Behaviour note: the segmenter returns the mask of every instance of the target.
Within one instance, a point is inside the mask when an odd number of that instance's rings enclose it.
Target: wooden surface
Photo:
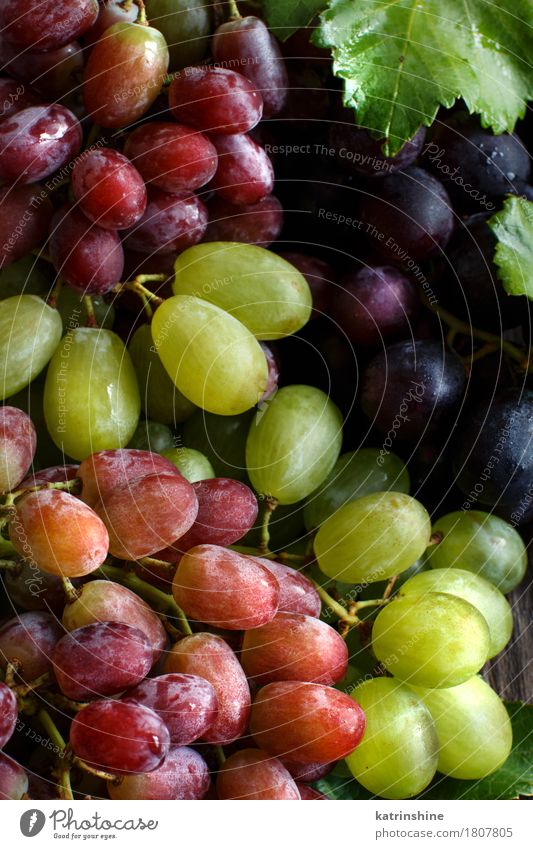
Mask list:
[[[513,638],[505,650],[490,663],[484,671],[485,676],[493,688],[507,701],[521,700],[525,702],[533,703],[533,568],[530,562],[526,579],[508,598],[513,608],[514,626]],[[531,545],[530,547],[530,560],[531,562]]]

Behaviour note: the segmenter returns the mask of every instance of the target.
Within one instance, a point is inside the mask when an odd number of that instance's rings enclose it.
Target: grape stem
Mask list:
[[[3,507],[9,507],[13,505],[15,500],[23,495],[44,490],[59,490],[69,492],[74,492],[79,491],[81,484],[81,479],[77,478],[70,479],[72,480],[61,482],[53,482],[25,488],[9,493],[6,497]]]
[[[63,286],[63,279],[59,276],[47,299],[47,304],[51,307],[57,309],[57,301]]]
[[[146,14],[145,4],[144,4],[143,0],[136,0],[137,5],[139,10],[135,23],[138,24],[148,25]]]
[[[427,547],[428,548],[438,544],[442,542],[443,538],[443,533],[438,531],[436,531],[436,532],[432,534],[429,540]]]
[[[0,569],[11,571],[11,570],[15,571],[20,568],[20,563],[18,560],[0,559]]]
[[[372,599],[353,602],[348,610],[339,602],[332,597],[320,584],[313,579],[309,578],[314,585],[321,599],[340,620],[350,626],[361,626],[363,623],[356,614],[360,610],[369,607],[379,607],[389,603],[390,599],[386,598]]]
[[[266,496],[264,509],[261,526],[261,531],[259,547],[260,554],[266,554],[270,552],[269,546],[270,538],[269,524],[273,513],[278,505],[278,500],[270,496]]]
[[[226,759],[226,757],[223,749],[220,745],[216,745],[212,748],[214,748],[215,755],[217,759],[218,764],[221,766],[225,763]]]
[[[50,674],[46,672],[32,681],[25,684],[13,685],[12,690],[17,697],[25,697],[41,686],[50,682]]]
[[[62,694],[53,692],[46,691],[45,695],[48,702],[50,704],[61,709],[65,709],[75,713],[81,710],[89,704],[88,702],[79,702],[69,699]]]
[[[73,800],[73,795],[70,778],[71,761],[66,743],[50,715],[44,708],[41,708],[37,715],[38,720],[48,734],[51,741],[57,748],[57,756],[60,763],[58,770],[59,780],[59,786],[58,784],[60,798],[64,800]]]
[[[62,584],[63,588],[68,604],[74,603],[79,598],[80,592],[76,588],[69,577],[63,576],[62,579]]]
[[[228,6],[229,16],[228,20],[237,20],[242,18],[237,5],[236,0],[228,0]]]
[[[113,774],[103,771],[93,767],[82,760],[75,756],[72,761],[73,766],[75,766],[81,769],[87,773],[95,776],[107,781],[117,782],[118,780],[117,776]]]
[[[395,584],[399,576],[394,574],[389,580],[382,596],[383,600],[389,599]]]
[[[96,319],[94,308],[94,304],[91,295],[84,295],[83,298],[84,305],[87,313],[87,327],[98,328],[98,323]]]
[[[152,319],[153,313],[151,303],[154,303],[156,307],[163,303],[165,299],[158,296],[145,286],[144,283],[152,281],[163,282],[167,279],[167,275],[163,274],[148,274],[144,275],[137,275],[133,280],[120,283],[112,289],[112,293],[119,295],[125,291],[133,291],[141,300],[148,319]]]

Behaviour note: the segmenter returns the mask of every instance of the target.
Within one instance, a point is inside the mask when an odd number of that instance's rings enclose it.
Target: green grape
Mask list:
[[[262,247],[234,242],[213,242],[199,244],[188,249],[179,255],[175,263],[176,276],[173,285],[174,293],[180,295],[193,295],[206,300],[229,312],[240,321],[259,339],[268,340],[278,339],[294,333],[306,324],[311,315],[312,297],[307,281],[297,269],[281,257]]]
[[[456,687],[444,689],[427,689],[419,687],[412,688],[428,708],[434,720],[440,749],[437,769],[441,772],[458,779],[480,779],[492,773],[504,763],[511,751],[513,738],[511,722],[505,706],[495,691],[480,676],[474,676]]]
[[[53,284],[53,275],[49,272],[50,266],[30,254],[0,270],[0,300],[13,296],[24,294],[46,297]]]
[[[164,424],[173,426],[186,420],[196,410],[196,406],[183,396],[174,385],[166,371],[153,345],[150,325],[142,325],[135,331],[129,344],[128,348],[138,379],[141,395],[141,407],[146,416],[150,419]]]
[[[22,295],[8,298],[0,302],[0,391],[0,400],[15,394],[28,385],[42,370],[50,360],[61,339],[62,325],[59,313],[48,305],[40,298],[34,295]]]
[[[372,647],[376,656],[390,673],[402,680],[425,687],[450,687],[462,683],[480,670],[487,658],[490,645],[489,629],[483,616],[472,604],[454,595],[436,592],[420,595],[410,594],[397,597],[380,611],[373,625],[372,638]]]
[[[373,794],[390,799],[400,799],[412,797],[419,793],[430,783],[437,769],[438,743],[434,722],[428,709],[409,687],[390,678],[381,677],[366,681],[355,688],[351,695],[363,709],[366,719],[366,727],[362,742],[346,759],[349,769],[357,780]]]
[[[155,347],[167,372],[179,390],[191,401],[203,409],[222,415],[237,415],[256,405],[264,393],[268,382],[268,369],[265,356],[258,342],[241,322],[217,306],[199,298],[190,296],[173,296],[159,306],[152,319],[152,335]]]
[[[332,470],[318,490],[310,495],[306,502],[304,510],[304,518],[307,529],[311,530],[318,527],[341,506],[358,498],[376,492],[391,490],[408,494],[410,485],[409,476],[406,466],[401,459],[391,453],[381,458],[379,450],[370,448],[363,448],[340,456]]]
[[[396,492],[381,492],[362,497],[341,507],[321,525],[315,539],[314,548],[321,569],[327,576],[349,583],[371,583],[400,573],[412,565],[424,552],[429,542],[431,527],[429,515],[423,506],[411,496]]]
[[[161,453],[165,450],[174,447],[175,441],[172,431],[165,425],[147,420],[139,422],[139,423],[128,445],[128,448],[150,451],[157,453]]]
[[[254,415],[253,409],[237,416],[221,416],[199,410],[189,419],[184,423],[183,430],[184,442],[199,451],[207,457],[218,477],[230,477],[244,482],[248,480],[246,468],[245,449],[247,437],[251,421]]]
[[[498,654],[507,644],[511,637],[513,626],[512,609],[502,593],[492,584],[474,573],[459,569],[436,569],[421,573],[410,578],[402,587],[402,594],[409,594],[414,593],[420,595],[427,592],[447,593],[464,599],[478,609],[485,619],[490,632],[490,647],[488,657],[491,658]]]
[[[63,452],[79,461],[96,451],[125,447],[129,442],[138,424],[140,409],[139,391],[131,360],[120,338],[109,330],[90,328],[76,328],[64,336],[52,359],[47,373],[44,396],[44,410],[48,430],[54,441]]]
[[[211,7],[202,0],[146,0],[145,4],[148,18],[152,26],[160,31],[164,36],[168,46],[170,55],[170,63],[169,70],[174,71],[200,62],[206,54],[208,45],[208,38],[211,32]]]
[[[63,286],[57,300],[57,308],[62,318],[64,331],[65,332],[79,326],[87,326],[88,316],[84,296],[67,286]],[[95,318],[99,328],[112,329],[115,317],[115,309],[113,305],[107,304],[102,296],[92,295],[91,297]]]
[[[215,477],[215,473],[211,464],[206,456],[196,449],[184,447],[173,447],[160,452],[164,457],[171,461],[186,479],[191,483]]]
[[[302,385],[282,387],[266,405],[266,409],[259,411],[251,424],[246,447],[246,462],[250,479],[257,492],[275,498],[282,504],[292,504],[306,497],[319,486],[331,470],[338,457],[342,442],[342,416],[335,404],[320,390],[314,387]]]
[[[428,552],[429,565],[433,568],[457,567],[479,574],[497,587],[504,593],[512,591],[523,579],[527,565],[527,554],[525,546],[518,532],[509,523],[494,515],[480,511],[456,511],[441,517],[434,525],[434,531],[443,534],[443,540]]]

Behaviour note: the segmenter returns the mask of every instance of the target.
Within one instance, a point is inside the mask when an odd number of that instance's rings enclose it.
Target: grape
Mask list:
[[[216,476],[220,477],[227,476],[240,480],[247,480],[245,458],[245,445],[253,412],[249,411],[237,416],[224,416],[216,415],[202,411],[198,411],[184,423],[183,433],[186,444],[202,452],[209,460],[213,467]]]
[[[163,254],[180,252],[200,241],[205,233],[208,215],[206,207],[199,198],[189,193],[171,194],[152,187],[148,193],[148,203],[144,215],[134,227],[126,233],[125,244],[129,250],[150,254],[153,252]]]
[[[279,602],[279,610],[286,613],[302,614],[314,617],[320,616],[321,608],[321,600],[313,584],[306,576],[294,569],[276,561],[265,558],[255,558],[272,573],[278,582],[280,591]]]
[[[14,733],[18,717],[18,709],[17,698],[11,689],[4,683],[0,681],[0,748],[3,748],[10,739]]]
[[[195,483],[206,479],[215,477],[215,473],[211,464],[205,455],[195,449],[184,447],[178,447],[164,450],[161,454],[173,463],[181,474],[191,483]]]
[[[423,594],[427,592],[448,593],[463,599],[478,609],[485,619],[489,629],[490,643],[488,657],[491,658],[498,654],[508,643],[511,637],[513,626],[513,617],[511,607],[501,592],[484,578],[462,569],[435,569],[422,572],[410,578],[402,587],[401,594]]]
[[[295,762],[281,758],[282,762],[296,782],[300,788],[305,785],[301,783],[313,782],[318,780],[328,774],[333,769],[334,763],[324,764],[299,764]]]
[[[35,295],[22,295],[8,298],[0,302],[0,362],[4,365],[0,371],[0,395],[2,399],[13,395],[30,384],[48,363],[61,338],[62,327],[60,315]],[[32,327],[32,334],[28,333],[28,327]]]
[[[51,610],[60,614],[65,604],[65,596],[61,579],[39,570],[32,562],[22,561],[16,569],[8,570],[5,575],[4,580],[6,595],[13,604],[25,611],[40,611]]]
[[[91,28],[85,31],[83,41],[85,46],[92,46],[103,34],[106,30],[114,24],[120,22],[124,22],[135,23],[139,13],[139,6],[134,1],[129,8],[125,8],[124,0],[104,0],[100,4],[98,16],[95,22]]]
[[[147,111],[158,95],[168,68],[169,56],[165,39],[159,31],[145,25],[119,21],[107,29],[92,49],[87,64],[84,78],[83,91],[85,110],[94,122],[104,127],[121,127],[137,120]]]
[[[396,492],[378,492],[360,498],[341,507],[322,524],[315,538],[314,548],[321,571],[330,577],[348,583],[369,583],[401,573],[415,562],[424,552],[429,542],[431,531],[430,518],[423,505],[408,495]]]
[[[249,131],[258,124],[261,119],[263,110],[263,101],[261,95],[244,75],[223,67],[196,66],[186,68],[174,77],[169,88],[169,105],[173,116],[176,120],[202,131],[225,135],[242,134]]]
[[[21,489],[39,486],[43,484],[52,483],[62,483],[74,480],[77,476],[78,466],[74,464],[67,464],[49,467],[30,474],[24,479],[20,485]]]
[[[218,414],[233,415],[241,413],[255,405],[263,394],[267,385],[268,371],[265,357],[258,343],[246,327],[235,318],[218,307],[197,297],[187,296],[174,296],[163,303],[155,312],[152,323],[152,334],[155,347],[168,373],[179,390],[196,405]]]
[[[181,559],[173,581],[173,594],[177,603],[190,618],[221,628],[232,630],[243,630],[257,628],[273,619],[278,609],[279,587],[274,576],[256,560],[215,545],[198,545],[186,552]]]
[[[77,713],[72,722],[70,730],[70,743],[75,755],[92,766],[112,772],[117,775],[150,772],[159,766],[168,752],[170,744],[169,733],[161,719],[150,709],[139,705],[110,700],[95,701]]]
[[[349,696],[332,688],[317,684],[287,681],[268,684],[259,690],[252,707],[250,729],[257,745],[275,757],[281,756],[299,763],[325,763],[345,757],[359,744],[364,732],[365,720],[363,711]]]
[[[77,326],[87,326],[89,322],[89,315],[87,311],[87,304],[82,293],[76,291],[68,286],[63,286],[57,298],[56,307],[62,318],[64,331],[67,332]],[[91,302],[97,325],[105,329],[112,329],[115,319],[115,309],[113,304],[108,304],[102,296],[92,295]]]
[[[24,0],[4,0],[0,12],[0,26],[6,39],[12,45],[23,50],[31,48],[43,51],[55,49],[71,41],[94,24],[98,15],[98,4],[96,0],[43,0],[30,10]]]
[[[410,339],[387,347],[373,358],[364,372],[361,389],[361,404],[365,413],[382,433],[389,434],[393,431],[397,438],[411,441],[416,440],[430,428],[434,428],[458,408],[465,386],[465,376],[463,364],[457,354],[436,341],[422,340],[414,342]]]
[[[109,549],[111,554],[119,559],[136,560],[155,553],[183,535],[193,524],[198,508],[197,498],[191,485],[174,470],[174,473],[156,473],[128,480],[124,483],[114,487],[112,492],[103,495],[93,508],[103,521],[109,532]]]
[[[417,795],[430,783],[436,771],[438,755],[438,740],[433,720],[427,707],[417,698],[409,687],[390,678],[377,678],[360,683],[352,692],[352,696],[366,713],[366,728],[364,738],[357,748],[347,759],[347,765],[357,780],[370,792],[387,799],[402,799]]]
[[[257,684],[261,685],[277,681],[302,681],[333,685],[344,677],[348,663],[348,653],[346,644],[340,635],[330,626],[313,617],[292,613],[278,613],[273,620],[261,627],[245,632],[242,648],[241,662],[248,677]]]
[[[198,633],[179,640],[168,654],[165,666],[165,672],[198,675],[211,683],[215,690],[218,704],[218,718],[203,738],[207,742],[222,745],[229,743],[241,736],[247,727],[250,713],[250,692],[246,677],[234,653],[226,642],[218,636],[206,633]]]
[[[328,800],[328,797],[306,784],[301,784],[297,782],[296,785],[300,794],[301,800]]]
[[[4,70],[8,71],[12,76],[27,84],[37,93],[47,100],[54,101],[72,94],[77,91],[83,68],[83,53],[80,44],[75,41],[56,49],[43,52],[38,51],[30,52],[26,50],[22,53],[6,44],[2,44]]]
[[[152,24],[163,33],[168,44],[170,55],[170,69],[175,70],[199,61],[203,58],[207,50],[209,36],[211,32],[211,7],[205,4],[204,0],[147,0],[146,5],[148,17]]]
[[[259,412],[250,428],[246,449],[246,458],[249,476],[255,489],[260,493],[273,497],[283,504],[294,503],[306,497],[320,485],[332,469],[338,457],[342,441],[342,417],[339,410],[323,392],[311,386],[296,385],[282,388],[268,404],[267,410]]]
[[[36,102],[36,97],[17,81],[6,77],[0,78],[0,120],[9,117],[19,110],[35,104]],[[3,68],[4,73],[7,69]],[[2,63],[4,65],[3,56]]]
[[[271,161],[265,151],[246,134],[212,137],[218,154],[218,167],[210,185],[218,194],[223,199],[235,205],[245,205],[257,203],[263,198],[272,193],[274,185],[274,173]]]
[[[354,116],[353,109],[342,110],[339,121],[332,124],[329,133],[329,142],[339,165],[349,173],[366,178],[384,177],[397,171],[408,167],[416,160],[422,149],[426,133],[425,127],[421,127],[411,139],[406,141],[399,152],[391,157],[384,155],[382,148],[384,139],[375,139],[366,128],[353,124]]]
[[[433,532],[442,535],[442,541],[428,549],[427,556],[429,564],[433,569],[445,569],[456,567],[478,574],[493,584],[504,593],[512,591],[523,579],[527,565],[527,553],[523,540],[513,526],[497,516],[479,511],[468,510],[452,512],[442,517],[434,523]]]
[[[141,406],[143,411],[149,419],[169,425],[173,425],[185,421],[197,408],[177,390],[167,373],[153,346],[150,325],[141,325],[135,332],[130,340],[128,348],[138,380],[141,396]]]
[[[59,576],[78,577],[88,574],[102,565],[108,553],[109,538],[104,524],[92,509],[71,494],[58,490],[43,490],[26,494],[16,502],[16,513],[9,525],[10,539],[19,555],[35,563],[43,571]]]
[[[124,264],[124,257],[121,242],[116,232],[104,229],[90,222],[77,207],[67,204],[56,211],[51,221],[50,230],[50,255],[56,271],[73,288],[82,294],[102,294],[107,292],[121,280]]]
[[[311,294],[304,277],[292,266],[281,258],[261,247],[230,242],[217,242],[195,246],[181,254],[175,262],[176,275],[173,287],[175,295],[195,295],[229,312],[240,321],[259,339],[277,339],[291,334],[303,327],[309,318],[312,304]]]
[[[215,196],[208,206],[209,212],[209,222],[203,242],[211,242],[230,241],[267,247],[278,238],[283,228],[284,217],[282,204],[275,196],[269,195],[256,203],[237,206]]]
[[[219,771],[217,778],[217,792],[220,799],[259,800],[300,800],[300,795],[296,785],[290,774],[283,764],[277,759],[260,750],[247,748],[232,754],[225,762]]]
[[[333,293],[333,285],[336,276],[332,267],[327,263],[316,257],[294,252],[283,252],[278,254],[296,268],[306,279],[312,294],[313,310],[311,318],[316,318],[322,315],[328,315]]]
[[[408,470],[401,460],[393,453],[384,454],[373,448],[364,448],[341,455],[328,476],[316,492],[312,493],[307,500],[304,509],[304,520],[308,530],[318,527],[339,508],[362,497],[375,492],[384,492],[388,490],[408,494],[410,483]]]
[[[103,622],[112,622],[125,623],[146,635],[152,647],[154,663],[159,659],[167,643],[166,632],[158,616],[143,599],[127,588],[108,580],[93,580],[81,586],[77,599],[64,607],[63,616],[63,624],[67,631],[71,632],[94,623]]]
[[[212,41],[212,50],[216,62],[228,67],[240,67],[243,73],[261,94],[263,99],[263,118],[269,118],[283,110],[287,98],[288,80],[285,64],[277,43],[263,22],[253,15],[242,18],[230,20],[217,28]]]
[[[139,424],[130,442],[128,447],[133,449],[146,450],[151,452],[160,453],[174,445],[175,438],[170,428],[157,422],[146,420],[142,420]]]
[[[52,286],[54,277],[50,270],[50,265],[39,260],[31,254],[12,262],[6,258],[4,267],[0,269],[0,301],[12,296],[19,296],[22,292],[46,298]],[[46,222],[45,235],[48,230],[49,218],[48,214]]]
[[[454,219],[448,195],[442,184],[429,173],[419,168],[411,167],[404,171],[383,178],[379,185],[379,194],[364,197],[361,203],[360,216],[364,224],[363,231],[380,255],[397,262],[424,260],[439,253],[447,245],[453,229]]]
[[[458,686],[445,689],[425,689],[418,687],[412,688],[429,710],[434,720],[439,744],[438,770],[446,775],[461,779],[482,779],[503,765],[511,751],[513,734],[507,710],[499,697],[481,677],[474,676]]]
[[[82,142],[82,132],[79,122],[71,111],[59,104],[28,106],[3,120],[0,126],[0,181],[7,182],[33,183],[48,176],[66,164],[80,149]]]
[[[202,799],[209,790],[210,782],[210,777],[207,765],[199,753],[187,747],[173,747],[169,751],[162,764],[154,770],[148,773],[137,775],[128,775],[118,782],[108,782],[108,788],[111,799],[118,800],[183,800]]]
[[[14,761],[2,752],[0,752],[0,800],[20,800],[27,794],[29,784],[27,775],[20,765]]]
[[[376,656],[390,673],[413,684],[428,687],[448,687],[462,683],[478,671],[485,662],[489,653],[490,635],[486,621],[478,609],[464,599],[447,593],[430,592],[422,595],[410,594],[397,598],[380,611],[374,623],[372,635],[372,647]]]
[[[163,473],[168,474],[175,472],[175,468],[170,461],[156,453],[127,448],[107,451],[99,451],[86,458],[79,466],[78,475],[82,482],[82,492],[80,497],[91,507],[95,505],[99,499],[105,499],[118,487],[137,478],[151,474]]]
[[[227,478],[212,478],[196,483],[193,488],[198,499],[198,512],[194,524],[177,542],[176,547],[183,552],[202,543],[220,546],[229,546],[243,537],[253,526],[258,514],[257,500],[253,492],[243,483]]]
[[[52,656],[55,677],[62,693],[69,698],[81,701],[118,693],[139,683],[143,680],[150,670],[153,660],[153,651],[147,636],[140,630],[128,624],[113,622],[97,622],[77,629],[67,634],[56,644]]]
[[[100,227],[109,230],[119,230],[131,227],[141,218],[145,211],[147,200],[146,190],[143,179],[137,170],[126,157],[117,151],[104,147],[88,151],[76,163],[72,172],[72,190],[82,212]]]
[[[76,328],[66,334],[51,360],[46,379],[44,397],[44,412],[49,433],[57,446],[69,456],[79,460],[96,451],[122,447],[128,443],[137,426],[140,410],[139,391],[131,360],[119,337],[109,330],[90,328]]]
[[[46,239],[52,207],[45,190],[36,185],[28,186],[19,184],[0,189],[0,213],[2,217],[2,244],[0,248],[0,268],[9,265],[40,246]],[[26,285],[23,290],[28,293]]]
[[[63,630],[50,612],[25,612],[6,622],[0,627],[0,665],[4,670],[8,662],[16,666],[20,677],[23,681],[30,682],[46,673],[51,673],[52,669],[51,656],[54,647],[63,635]]]
[[[35,454],[37,438],[35,428],[30,418],[21,410],[14,407],[5,406],[0,408],[0,493],[8,492],[17,488],[27,473]]]
[[[125,155],[132,161],[146,182],[154,185],[169,193],[191,192],[202,187],[212,179],[217,169],[217,152],[213,144],[206,136],[186,126],[168,122],[153,122],[148,125],[138,127],[127,138],[124,150]]]
[[[207,733],[217,720],[218,708],[216,693],[211,683],[197,675],[167,674],[143,681],[124,695],[123,700],[141,704],[155,711],[164,721],[169,731],[172,745],[188,745]]]

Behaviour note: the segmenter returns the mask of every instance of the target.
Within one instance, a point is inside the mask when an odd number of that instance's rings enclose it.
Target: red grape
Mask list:
[[[335,764],[333,763],[318,764],[314,763],[302,764],[281,758],[282,762],[299,786],[303,783],[311,783],[323,777],[331,772]]]
[[[103,700],[91,703],[76,714],[72,722],[70,732],[70,743],[75,755],[89,764],[117,775],[149,772],[156,769],[164,759],[170,747],[169,733],[161,719],[151,710],[143,706],[110,700]]]
[[[20,485],[21,489],[33,487],[48,483],[61,482],[67,482],[77,477],[78,466],[74,464],[67,464],[49,467],[38,471],[31,474],[22,481]]]
[[[0,268],[14,262],[42,245],[46,238],[52,209],[51,203],[44,189],[34,185],[29,186],[19,185],[0,188],[0,213],[2,220],[2,242],[0,248]]]
[[[211,683],[196,675],[176,674],[161,675],[144,681],[123,695],[123,700],[141,704],[154,710],[164,721],[169,731],[172,745],[187,745],[197,740],[210,730],[217,719],[218,707],[216,692]]]
[[[113,449],[96,452],[83,460],[78,469],[78,476],[82,482],[81,500],[92,507],[100,498],[104,498],[114,490],[117,486],[144,475],[161,472],[178,474],[176,467],[168,460],[160,455],[153,452],[131,449]]]
[[[12,182],[33,183],[48,176],[67,163],[80,149],[82,142],[82,133],[80,124],[72,112],[60,104],[30,106],[15,113],[0,123],[0,182]]]
[[[255,204],[272,192],[274,185],[274,173],[271,161],[265,151],[247,135],[221,136],[214,137],[214,142],[219,158],[217,171],[210,185],[225,200],[235,205]]]
[[[0,407],[0,493],[8,492],[17,488],[27,473],[35,454],[37,439],[35,428],[30,418],[20,409],[8,406]]]
[[[295,252],[281,252],[280,255],[298,269],[306,279],[312,293],[313,303],[312,319],[324,315],[328,315],[331,301],[336,290],[335,284],[336,274],[330,265],[319,258]]]
[[[15,729],[18,716],[18,709],[17,698],[11,689],[4,683],[0,681],[0,748],[3,748],[12,736]]]
[[[260,402],[267,400],[272,397],[278,388],[280,373],[277,357],[271,347],[263,342],[259,342],[266,359],[268,370],[267,384],[263,394],[261,397]]]
[[[5,77],[0,79],[0,120],[8,117],[18,111],[27,107],[35,104],[37,100],[34,94],[26,89],[24,85],[15,80]]]
[[[280,589],[279,610],[285,612],[303,614],[314,617],[319,617],[321,612],[321,600],[315,587],[308,578],[296,570],[281,563],[265,558],[255,558],[267,568],[276,578]]]
[[[169,104],[172,114],[177,120],[203,131],[219,134],[238,134],[247,132],[257,125],[261,119],[263,110],[263,100],[261,95],[244,75],[224,67],[196,66],[183,69],[174,78],[169,88]]]
[[[250,244],[256,244],[266,247],[278,238],[282,230],[284,221],[283,208],[281,202],[273,195],[269,195],[256,203],[237,206],[226,201],[216,196],[208,203],[209,217],[209,223],[203,241],[232,241]]]
[[[146,208],[147,198],[144,182],[140,174],[127,158],[120,153],[109,148],[101,148],[88,151],[79,158],[72,172],[72,190],[81,210],[89,219],[105,229],[114,230],[125,229],[135,224],[142,216]]]
[[[0,664],[4,670],[8,662],[16,665],[20,676],[24,681],[29,682],[52,670],[51,655],[54,647],[64,632],[51,613],[43,612],[27,612],[18,615],[1,626],[0,631]]]
[[[305,784],[296,783],[296,785],[299,791],[302,800],[328,800],[328,797],[321,793],[315,789]]]
[[[124,22],[135,23],[139,13],[139,7],[136,2],[132,2],[128,7],[124,0],[101,0],[99,7],[99,14],[93,26],[84,33],[83,41],[86,46],[91,46],[102,36],[105,31],[115,23]]]
[[[0,752],[0,800],[21,800],[28,790],[28,776],[21,766],[2,752]]]
[[[226,642],[219,637],[208,633],[200,633],[184,638],[176,643],[168,654],[164,670],[169,673],[176,672],[197,675],[209,681],[215,689],[218,705],[218,718],[203,739],[207,742],[224,745],[235,740],[243,734],[247,726],[250,713],[250,690],[243,670],[234,653]]]
[[[148,205],[142,218],[126,235],[125,245],[130,250],[142,253],[158,252],[162,254],[180,252],[201,241],[207,227],[208,215],[206,207],[198,197],[186,193],[170,194],[152,187],[148,194]]]
[[[15,48],[10,49],[6,45],[2,45],[5,62],[5,70],[22,82],[30,85],[35,92],[50,100],[56,100],[76,92],[83,68],[83,52],[79,42],[72,42],[57,49],[45,52],[20,52]]]
[[[16,568],[8,570],[4,576],[4,581],[7,595],[11,602],[26,611],[40,611],[51,610],[58,613],[62,611],[65,601],[65,595],[61,579],[57,577],[41,571],[32,563],[28,561],[21,561]]]
[[[250,729],[256,743],[274,757],[282,757],[301,763],[326,763],[346,757],[360,743],[365,727],[365,716],[359,705],[349,696],[335,689],[314,683],[302,683],[285,681],[268,684],[259,691],[252,707]]]
[[[248,748],[237,752],[230,756],[220,768],[217,778],[217,791],[220,799],[271,800],[299,800],[300,796],[297,786],[287,770],[279,760],[260,750]]]
[[[231,630],[253,629],[270,621],[278,610],[279,587],[273,575],[256,560],[215,545],[199,545],[186,552],[181,559],[173,581],[173,595],[178,605],[194,620],[207,623],[216,627]]]
[[[182,125],[163,122],[154,122],[137,128],[127,139],[123,152],[134,164],[146,182],[152,184],[169,193],[191,192],[200,188],[210,181],[216,172],[218,160],[216,149],[210,140],[200,132]]]
[[[16,514],[9,524],[10,540],[20,556],[35,563],[41,570],[58,576],[78,577],[88,574],[101,566],[107,556],[109,539],[105,525],[95,512],[69,493],[58,490],[42,490],[22,496],[16,503]]]
[[[209,478],[192,484],[198,500],[198,511],[194,524],[174,545],[181,553],[197,545],[208,544],[228,546],[238,541],[253,527],[258,514],[257,500],[252,490],[241,482],[228,478]]]
[[[66,44],[76,38],[94,24],[98,15],[98,0],[39,0],[38,4],[29,5],[23,0],[3,0],[0,10],[0,27],[9,43],[22,50],[31,49],[43,51],[52,50]]]
[[[170,749],[162,764],[156,769],[148,773],[137,775],[126,776],[119,782],[108,782],[108,788],[111,799],[120,800],[193,800],[203,798],[209,790],[210,782],[209,768],[199,753],[189,747],[177,747]]]

